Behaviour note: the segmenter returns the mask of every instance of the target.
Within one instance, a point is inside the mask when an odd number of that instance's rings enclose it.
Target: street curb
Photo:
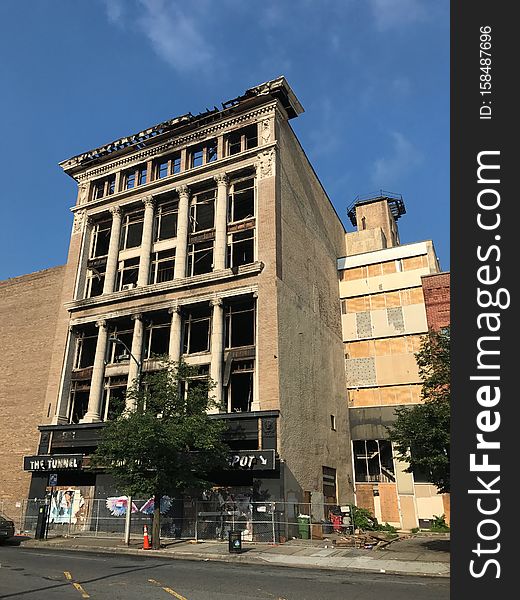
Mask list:
[[[52,544],[40,545],[39,541],[32,540],[28,542],[21,542],[19,546],[33,549],[66,551],[71,550],[81,552],[116,554],[124,554],[145,557],[158,557],[176,560],[187,560],[209,562],[222,562],[234,564],[261,564],[275,567],[341,571],[346,572],[361,572],[384,575],[425,577],[436,578],[450,578],[450,574],[436,573],[425,573],[385,569],[385,570],[355,567],[342,567],[323,565],[316,565],[281,563],[272,562],[261,556],[240,554],[225,556],[209,556],[199,553],[178,551],[174,553],[163,550],[149,550],[125,548],[108,548],[104,546],[91,546]]]

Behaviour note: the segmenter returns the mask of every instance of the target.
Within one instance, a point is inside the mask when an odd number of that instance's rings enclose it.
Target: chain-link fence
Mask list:
[[[352,506],[310,503],[292,503],[277,501],[255,502],[234,499],[201,500],[183,499],[177,500],[164,497],[161,502],[161,539],[193,539],[201,541],[219,540],[226,542],[230,531],[240,531],[244,542],[283,543],[291,539],[312,540],[352,533],[355,529]],[[94,499],[68,497],[63,496],[44,500],[26,500],[22,502],[19,531],[23,534],[34,535],[40,506],[47,502],[47,536],[74,535],[124,538],[127,503],[126,497]],[[151,533],[153,514],[153,500],[132,499],[132,511],[130,525],[130,536],[142,537],[144,524]]]

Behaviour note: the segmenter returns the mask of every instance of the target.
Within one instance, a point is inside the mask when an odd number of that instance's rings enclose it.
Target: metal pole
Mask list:
[[[125,536],[124,540],[126,545],[130,545],[130,532],[131,524],[132,502],[132,497],[127,495],[127,502],[125,518]]]
[[[199,501],[195,500],[195,529],[194,534],[195,540],[197,543],[198,539],[198,502]]]

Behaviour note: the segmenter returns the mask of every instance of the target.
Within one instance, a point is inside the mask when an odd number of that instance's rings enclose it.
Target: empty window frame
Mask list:
[[[212,239],[211,241],[190,244],[188,245],[187,268],[187,276],[191,276],[211,272],[213,268],[213,247],[214,243]]]
[[[123,177],[123,181],[124,189],[128,190],[147,183],[147,176],[148,176],[146,163],[132,168],[124,172]]]
[[[132,360],[125,346],[131,351],[134,327],[134,321],[129,317],[127,317],[111,324],[109,337],[116,338],[122,343],[109,341],[106,355],[108,364],[115,363],[128,362]],[[134,357],[139,360],[139,356]]]
[[[97,258],[107,256],[109,247],[111,230],[111,220],[106,220],[95,223],[92,229],[89,258]]]
[[[215,190],[210,190],[205,192],[201,192],[194,196],[190,204],[190,232],[195,233],[208,230],[214,228],[215,208]]]
[[[88,411],[88,402],[90,390],[90,380],[78,380],[72,382],[69,400],[68,422],[72,424],[78,424]]]
[[[85,291],[85,298],[89,298],[98,296],[102,294],[103,290],[106,272],[106,260],[103,263],[92,265],[87,268]]]
[[[199,307],[191,307],[187,309],[184,319],[183,342],[183,354],[190,354],[209,351],[210,347],[211,315],[211,306],[201,306]]]
[[[147,315],[147,322],[145,330],[143,346],[143,358],[147,359],[167,355],[169,350],[169,343],[171,324],[171,316],[166,312],[162,313],[157,313],[152,316]]]
[[[138,257],[127,259],[119,262],[119,266],[117,276],[116,290],[120,291],[124,290],[133,289],[137,284],[140,258]]]
[[[234,360],[232,366],[227,389],[227,394],[228,412],[250,412],[253,399],[254,365],[254,360],[250,360],[238,361]]]
[[[76,338],[76,347],[73,365],[73,369],[83,369],[93,366],[98,335],[98,329],[93,325],[89,325],[77,333]]]
[[[105,378],[103,398],[102,420],[106,421],[115,419],[121,415],[125,408],[126,402],[127,378],[119,376],[117,377],[109,377]]]
[[[356,482],[395,482],[395,476],[392,451],[392,446],[390,440],[355,440],[353,443],[355,478]]]
[[[255,344],[255,301],[252,297],[247,299],[235,300],[225,306],[225,349],[251,346]]]
[[[156,208],[154,219],[154,241],[159,241],[176,237],[177,233],[178,213],[178,202],[167,202],[159,204]]]
[[[218,158],[217,147],[217,139],[213,139],[201,144],[188,149],[188,159],[190,168],[194,168],[214,161]]]
[[[141,246],[144,215],[144,210],[139,210],[127,213],[123,216],[121,230],[120,250]]]
[[[115,174],[110,176],[93,182],[92,189],[92,200],[96,200],[115,193]]]
[[[228,222],[233,223],[254,217],[255,213],[254,177],[232,183],[230,187],[228,198]]]
[[[227,151],[226,153],[228,156],[237,154],[248,149],[253,148],[258,146],[258,131],[257,124],[254,124],[232,132],[226,136],[226,145]]]
[[[243,231],[241,231],[234,233],[228,235],[227,258],[227,266],[231,268],[236,267],[254,262],[254,244],[255,228],[250,228]]]
[[[336,469],[324,466],[322,468],[322,476],[323,494],[327,503],[336,504],[337,500],[336,470]]]
[[[155,179],[161,179],[166,177],[180,172],[181,168],[181,155],[179,151],[177,153],[159,158],[154,161],[154,165]]]
[[[175,248],[152,253],[151,267],[150,272],[150,279],[149,283],[152,284],[160,283],[173,280],[174,276],[175,256]]]

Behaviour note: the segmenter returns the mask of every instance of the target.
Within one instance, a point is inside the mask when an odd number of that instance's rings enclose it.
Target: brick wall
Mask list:
[[[39,435],[37,427],[47,416],[43,401],[46,390],[64,271],[65,267],[61,266],[6,280],[0,282],[0,355],[2,359],[2,368],[0,372],[0,421],[2,425],[2,434],[0,438],[0,508],[15,517],[18,510],[15,503],[27,497],[30,480],[30,474],[23,471],[23,456],[36,453]]]
[[[450,324],[450,273],[444,273],[422,276],[422,282],[428,326],[429,329],[437,330]]]

